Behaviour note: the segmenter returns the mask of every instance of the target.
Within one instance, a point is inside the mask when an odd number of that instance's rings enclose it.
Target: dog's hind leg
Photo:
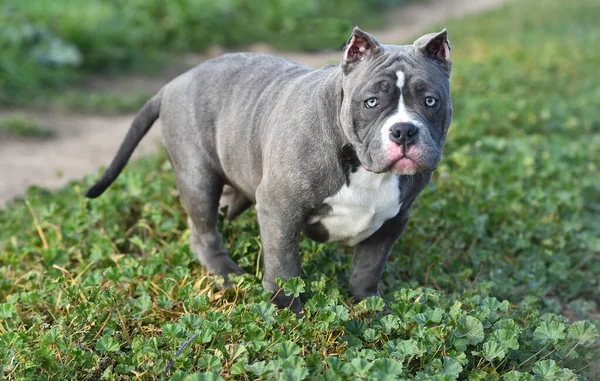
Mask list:
[[[176,175],[179,191],[189,216],[188,221],[191,230],[190,245],[202,265],[213,274],[223,276],[227,282],[229,274],[243,274],[244,272],[231,258],[224,246],[217,228],[219,201],[223,187],[223,183],[219,176],[207,171],[201,174],[191,175],[180,167]],[[196,165],[191,167],[198,168]]]

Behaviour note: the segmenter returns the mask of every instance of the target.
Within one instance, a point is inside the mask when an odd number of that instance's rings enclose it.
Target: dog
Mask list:
[[[414,201],[430,180],[442,157],[442,150],[453,114],[450,93],[450,76],[453,64],[446,30],[421,36],[411,46],[382,45],[371,35],[356,27],[344,49],[340,64],[314,69],[277,57],[263,54],[240,53],[228,54],[206,61],[170,82],[145,104],[134,120],[114,159],[101,178],[85,195],[91,199],[100,196],[118,176],[141,139],[160,115],[164,145],[173,168],[178,189],[189,218],[191,248],[206,269],[227,279],[228,274],[242,274],[243,270],[232,260],[222,242],[216,226],[220,207],[227,206],[226,217],[231,220],[252,205],[256,206],[264,257],[263,286],[278,307],[301,311],[301,301],[277,291],[276,277],[285,280],[302,275],[299,247],[300,233],[318,242],[338,242],[355,247],[349,282],[350,293],[356,302],[379,294],[378,283],[393,246],[405,230]]]

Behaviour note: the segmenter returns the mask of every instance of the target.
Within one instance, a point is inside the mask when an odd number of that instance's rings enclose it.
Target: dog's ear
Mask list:
[[[342,61],[342,67],[345,73],[348,73],[362,61],[367,60],[382,53],[383,47],[374,37],[357,27],[355,27],[349,40],[344,49],[344,53]]]
[[[415,50],[420,53],[428,57],[433,59],[443,65],[444,69],[449,73],[452,68],[452,62],[450,55],[451,46],[448,40],[448,34],[446,29],[445,29],[438,33],[433,33],[425,35],[417,39],[413,44]]]

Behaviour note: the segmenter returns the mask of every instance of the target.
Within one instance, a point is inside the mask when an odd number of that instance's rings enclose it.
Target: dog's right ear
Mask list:
[[[352,35],[345,47],[342,62],[342,67],[345,74],[349,73],[354,68],[361,62],[372,58],[382,53],[383,47],[374,37],[357,27],[353,29]]]

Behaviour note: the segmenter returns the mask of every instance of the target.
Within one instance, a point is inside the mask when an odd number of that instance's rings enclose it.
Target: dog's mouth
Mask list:
[[[413,175],[417,173],[427,173],[435,171],[437,167],[433,167],[425,166],[421,164],[416,160],[407,155],[403,155],[390,162],[385,165],[380,169],[374,169],[362,164],[363,168],[367,171],[375,173],[382,173],[389,172],[393,173],[397,175]]]

